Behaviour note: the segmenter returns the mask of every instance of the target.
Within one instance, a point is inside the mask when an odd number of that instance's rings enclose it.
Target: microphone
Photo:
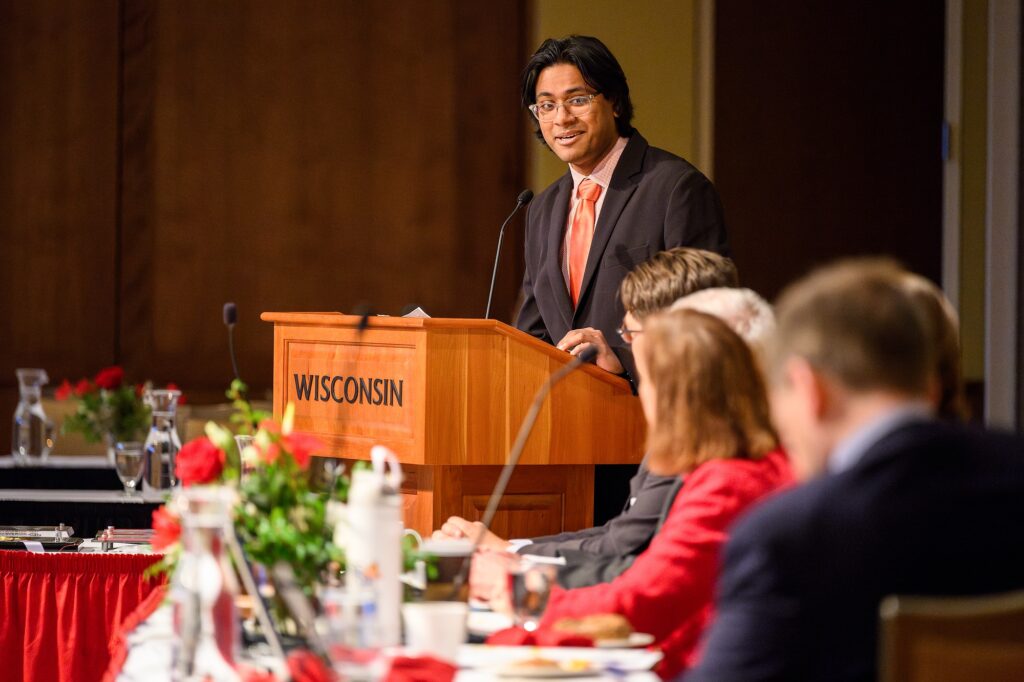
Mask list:
[[[368,303],[363,302],[358,304],[353,308],[352,315],[357,315],[361,318],[357,324],[356,330],[359,337],[369,327],[370,319],[374,308]]]
[[[492,521],[512,475],[516,467],[542,407],[553,387],[583,364],[594,360],[598,352],[596,347],[590,346],[553,374],[548,379],[538,390],[527,414],[522,423],[505,464],[493,489],[481,521],[481,526],[473,542],[471,552],[463,561],[462,568],[453,582],[453,595],[457,595],[468,575],[472,557],[478,549]]]
[[[533,199],[534,195],[531,190],[525,189],[518,195],[515,206],[501,226],[499,234],[495,259],[494,263],[485,313],[485,319],[489,318],[496,277],[498,268],[503,236],[506,226],[519,209],[527,204]]]
[[[241,382],[233,341],[233,332],[237,319],[237,308],[235,302],[226,302],[223,307],[223,320],[228,330],[229,352],[235,379]]]

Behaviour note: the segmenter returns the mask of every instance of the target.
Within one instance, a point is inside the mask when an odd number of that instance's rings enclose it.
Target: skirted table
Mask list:
[[[74,528],[76,537],[93,538],[97,531],[112,525],[119,528],[132,529],[151,528],[152,512],[163,504],[164,498],[160,493],[143,492],[131,497],[126,497],[123,492],[96,490],[22,490],[0,489],[0,525],[37,525],[56,526],[63,523]]]
[[[127,554],[33,553],[19,551],[0,551],[0,662],[2,679],[44,680],[59,682],[99,682],[110,661],[109,643],[124,621],[162,581],[144,578],[145,570],[159,559],[159,555]]]

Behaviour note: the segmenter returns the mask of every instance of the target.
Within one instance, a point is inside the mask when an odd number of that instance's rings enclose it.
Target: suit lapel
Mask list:
[[[570,204],[572,184],[571,174],[567,172],[559,181],[557,193],[553,200],[552,223],[548,227],[548,240],[545,267],[548,274],[548,282],[552,296],[551,300],[555,301],[568,329],[572,329],[573,309],[571,298],[563,275],[561,262],[562,246]]]
[[[648,146],[646,141],[639,133],[634,131],[616,166],[597,222],[581,287],[579,303],[576,310],[582,310],[592,281],[613,232],[617,226],[619,218],[627,202],[639,184],[635,178],[642,171],[642,162]],[[570,328],[576,328],[575,319]]]

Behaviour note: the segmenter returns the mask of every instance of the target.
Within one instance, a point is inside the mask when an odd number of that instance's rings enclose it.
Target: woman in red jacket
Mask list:
[[[640,380],[639,392],[648,426],[649,467],[659,475],[679,474],[686,477],[665,522],[649,547],[626,572],[608,584],[553,592],[540,627],[551,626],[562,618],[614,612],[626,617],[637,632],[650,633],[666,656],[658,671],[662,677],[673,677],[696,660],[700,636],[712,617],[713,591],[719,568],[719,554],[733,521],[756,501],[792,480],[789,466],[771,427],[764,380],[749,346],[719,319],[694,311],[683,310],[649,317],[643,326],[644,343],[635,358]]]

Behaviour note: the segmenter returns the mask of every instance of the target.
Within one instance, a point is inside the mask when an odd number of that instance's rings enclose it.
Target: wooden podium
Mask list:
[[[383,444],[398,454],[405,476],[403,490],[406,524],[424,533],[437,529],[450,515],[479,519],[535,392],[552,373],[571,359],[568,354],[495,320],[371,317],[364,331],[357,329],[361,317],[330,313],[264,313],[261,319],[274,323],[274,414],[280,416],[288,402],[295,403],[295,428],[318,435],[327,445],[330,455],[346,459],[368,459],[371,445]],[[639,463],[643,451],[644,422],[640,406],[627,381],[587,364],[557,385],[544,405],[492,527],[502,537],[530,537],[592,525],[594,465]]]

